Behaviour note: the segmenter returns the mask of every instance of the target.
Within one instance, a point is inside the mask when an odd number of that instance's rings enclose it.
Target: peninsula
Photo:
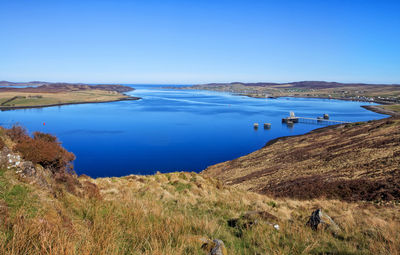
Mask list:
[[[11,83],[14,85],[11,85],[0,87],[0,110],[7,110],[25,108],[33,108],[54,106],[71,104],[94,103],[98,103],[128,100],[137,100],[141,98],[129,96],[123,93],[126,92],[133,91],[133,88],[121,85],[94,85],[82,84],[60,83],[52,83],[35,82],[31,83],[22,83],[18,86],[19,83]],[[2,84],[6,84],[4,81]]]

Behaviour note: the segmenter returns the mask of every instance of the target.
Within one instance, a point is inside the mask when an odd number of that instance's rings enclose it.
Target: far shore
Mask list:
[[[36,108],[40,108],[76,104],[102,103],[131,100],[139,100],[141,98],[128,95],[124,93],[134,90],[134,88],[121,85],[110,84],[108,85],[94,85],[80,84],[58,83],[47,83],[41,86],[33,87],[16,88],[4,87],[0,88],[0,111],[10,110]]]
[[[320,94],[310,95],[305,94],[295,95],[287,93],[282,94],[276,93],[270,93],[270,91],[259,91],[256,93],[244,93],[237,90],[236,88],[228,89],[233,84],[219,84],[223,87],[213,87],[205,85],[198,85],[183,87],[175,88],[177,87],[167,87],[172,89],[193,90],[200,90],[222,92],[230,93],[234,95],[243,96],[254,98],[267,99],[275,99],[283,97],[300,98],[328,99],[333,100],[353,101],[357,102],[374,103],[379,105],[365,105],[360,107],[380,114],[389,115],[393,117],[400,117],[400,111],[396,109],[400,107],[397,101],[383,100],[382,101],[380,97],[374,96],[374,99],[370,94],[366,95],[356,98],[347,97],[331,96],[324,96]],[[387,106],[393,106],[398,107],[393,110],[385,108]],[[360,84],[363,86],[371,87],[375,87],[377,86],[365,84]],[[342,89],[348,89],[344,85]],[[394,86],[398,87],[400,85],[392,85]]]
[[[127,98],[115,99],[117,100],[99,101],[91,101],[79,102],[61,103],[44,105],[40,105],[22,106],[2,107],[0,105],[0,111],[16,110],[21,109],[43,108],[59,106],[71,105],[82,104],[87,104],[102,103],[106,103],[122,101],[130,101],[139,100],[143,98],[137,97],[125,97]]]

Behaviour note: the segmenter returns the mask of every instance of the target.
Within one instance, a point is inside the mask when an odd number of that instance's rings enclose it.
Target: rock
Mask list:
[[[25,178],[31,182],[35,183],[42,187],[43,188],[49,187],[49,184],[46,179],[50,174],[47,170],[39,166],[37,168],[32,162],[28,161],[20,162],[17,172],[21,177]]]
[[[318,227],[320,224],[325,226],[329,228],[335,232],[336,234],[339,230],[340,232],[340,229],[337,224],[333,221],[331,217],[322,211],[322,209],[318,209],[313,212],[312,213],[309,219],[306,224],[308,227],[309,225],[311,229],[315,231],[319,228]]]
[[[204,251],[206,251],[208,255],[226,255],[228,254],[225,246],[223,241],[218,239],[211,240],[206,238],[200,238],[200,239],[202,242],[203,243],[201,247]]]
[[[36,169],[32,162],[28,161],[26,161],[21,163],[20,162],[19,166],[21,170],[23,175],[27,177],[33,177],[36,173]]]

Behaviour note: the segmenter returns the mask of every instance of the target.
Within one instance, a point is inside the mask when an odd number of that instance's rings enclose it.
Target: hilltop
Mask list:
[[[400,224],[399,205],[395,203],[383,205],[367,202],[350,202],[321,198],[309,200],[300,200],[289,198],[277,198],[245,190],[237,185],[227,185],[216,179],[203,174],[181,172],[143,176],[139,175],[93,179],[88,176],[76,176],[68,164],[75,158],[73,154],[65,150],[54,136],[37,132],[31,137],[21,128],[15,127],[9,130],[0,128],[0,254],[210,254],[214,238],[223,241],[228,254],[395,254],[400,250]],[[305,225],[311,212],[320,207],[337,223],[338,229],[329,224],[315,231]],[[354,127],[348,127],[346,133],[362,132]],[[392,125],[396,127],[397,123],[378,122],[378,125]]]

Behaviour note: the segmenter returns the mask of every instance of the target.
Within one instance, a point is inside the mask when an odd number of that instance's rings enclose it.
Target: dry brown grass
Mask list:
[[[218,185],[218,181],[192,173],[172,173],[150,176],[129,176],[121,178],[108,178],[92,179],[84,176],[78,180],[82,183],[89,182],[98,187],[101,197],[88,197],[76,195],[64,191],[55,198],[50,191],[40,190],[33,186],[29,186],[29,196],[38,210],[33,214],[28,213],[30,205],[24,205],[9,217],[8,231],[1,223],[0,232],[0,254],[194,254],[205,254],[200,248],[199,237],[216,238],[224,241],[230,254],[397,254],[400,249],[399,237],[400,233],[398,206],[378,206],[366,203],[348,203],[335,200],[319,200],[302,201],[287,199],[276,199],[235,188]],[[265,211],[279,218],[280,232],[263,222],[251,228],[245,229],[232,228],[227,225],[227,220],[252,210]],[[316,208],[323,208],[338,224],[342,230],[337,236],[326,230],[313,231],[305,226],[308,215]],[[13,179],[16,185],[27,185],[20,181],[16,181],[14,172],[6,171],[2,180]]]

